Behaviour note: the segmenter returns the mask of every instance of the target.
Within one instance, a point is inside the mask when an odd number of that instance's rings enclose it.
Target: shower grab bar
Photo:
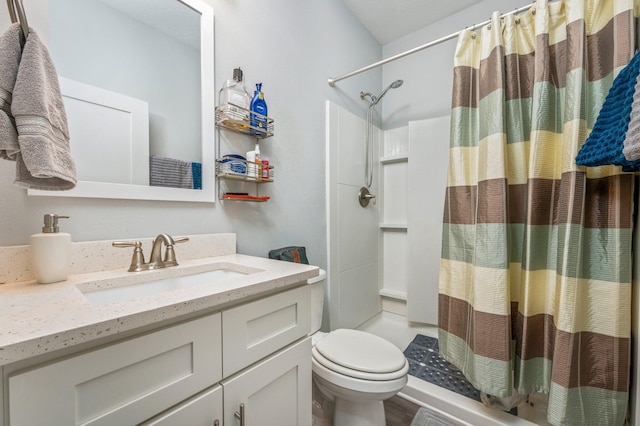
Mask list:
[[[338,77],[329,78],[328,81],[329,86],[334,87],[336,82],[353,76],[388,63],[444,42],[458,37],[464,30],[461,30],[425,44],[395,55]],[[514,11],[502,14],[501,17],[526,11],[532,8],[532,4],[515,9]],[[492,21],[488,20],[472,26],[472,30],[488,24]]]

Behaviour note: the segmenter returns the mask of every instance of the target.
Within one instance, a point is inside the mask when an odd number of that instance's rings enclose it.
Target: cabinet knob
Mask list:
[[[239,420],[239,425],[241,426],[245,426],[245,407],[243,403],[242,402],[239,406],[239,411],[235,411],[234,414],[235,418]]]
[[[219,426],[220,424],[219,420],[217,418],[215,421],[214,419],[213,426]]]

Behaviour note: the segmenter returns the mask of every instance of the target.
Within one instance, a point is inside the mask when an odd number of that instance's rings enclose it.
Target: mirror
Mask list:
[[[28,195],[208,202],[215,202],[214,162],[213,9],[201,0],[31,0],[27,9],[30,22],[47,45],[59,76],[69,122],[72,154],[78,171],[78,186],[70,191],[28,191]],[[185,184],[182,175],[177,178],[183,182],[181,188],[163,186],[162,166],[168,164],[170,172],[188,173],[192,183]],[[152,179],[149,183],[150,157]],[[201,172],[201,190],[197,183]]]

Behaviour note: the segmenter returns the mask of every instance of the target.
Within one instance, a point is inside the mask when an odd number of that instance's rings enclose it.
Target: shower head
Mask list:
[[[378,95],[377,97],[372,95],[371,93],[365,93],[361,92],[360,96],[363,100],[366,96],[370,97],[372,106],[375,106],[389,90],[393,88],[394,89],[398,88],[403,85],[403,80],[397,80],[393,82]]]

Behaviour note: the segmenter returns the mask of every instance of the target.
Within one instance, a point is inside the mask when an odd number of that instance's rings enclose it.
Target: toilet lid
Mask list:
[[[381,374],[395,372],[405,367],[406,359],[401,351],[391,343],[375,335],[357,330],[339,329],[330,333],[317,343],[315,348],[322,356],[334,363],[350,369],[364,372]]]

